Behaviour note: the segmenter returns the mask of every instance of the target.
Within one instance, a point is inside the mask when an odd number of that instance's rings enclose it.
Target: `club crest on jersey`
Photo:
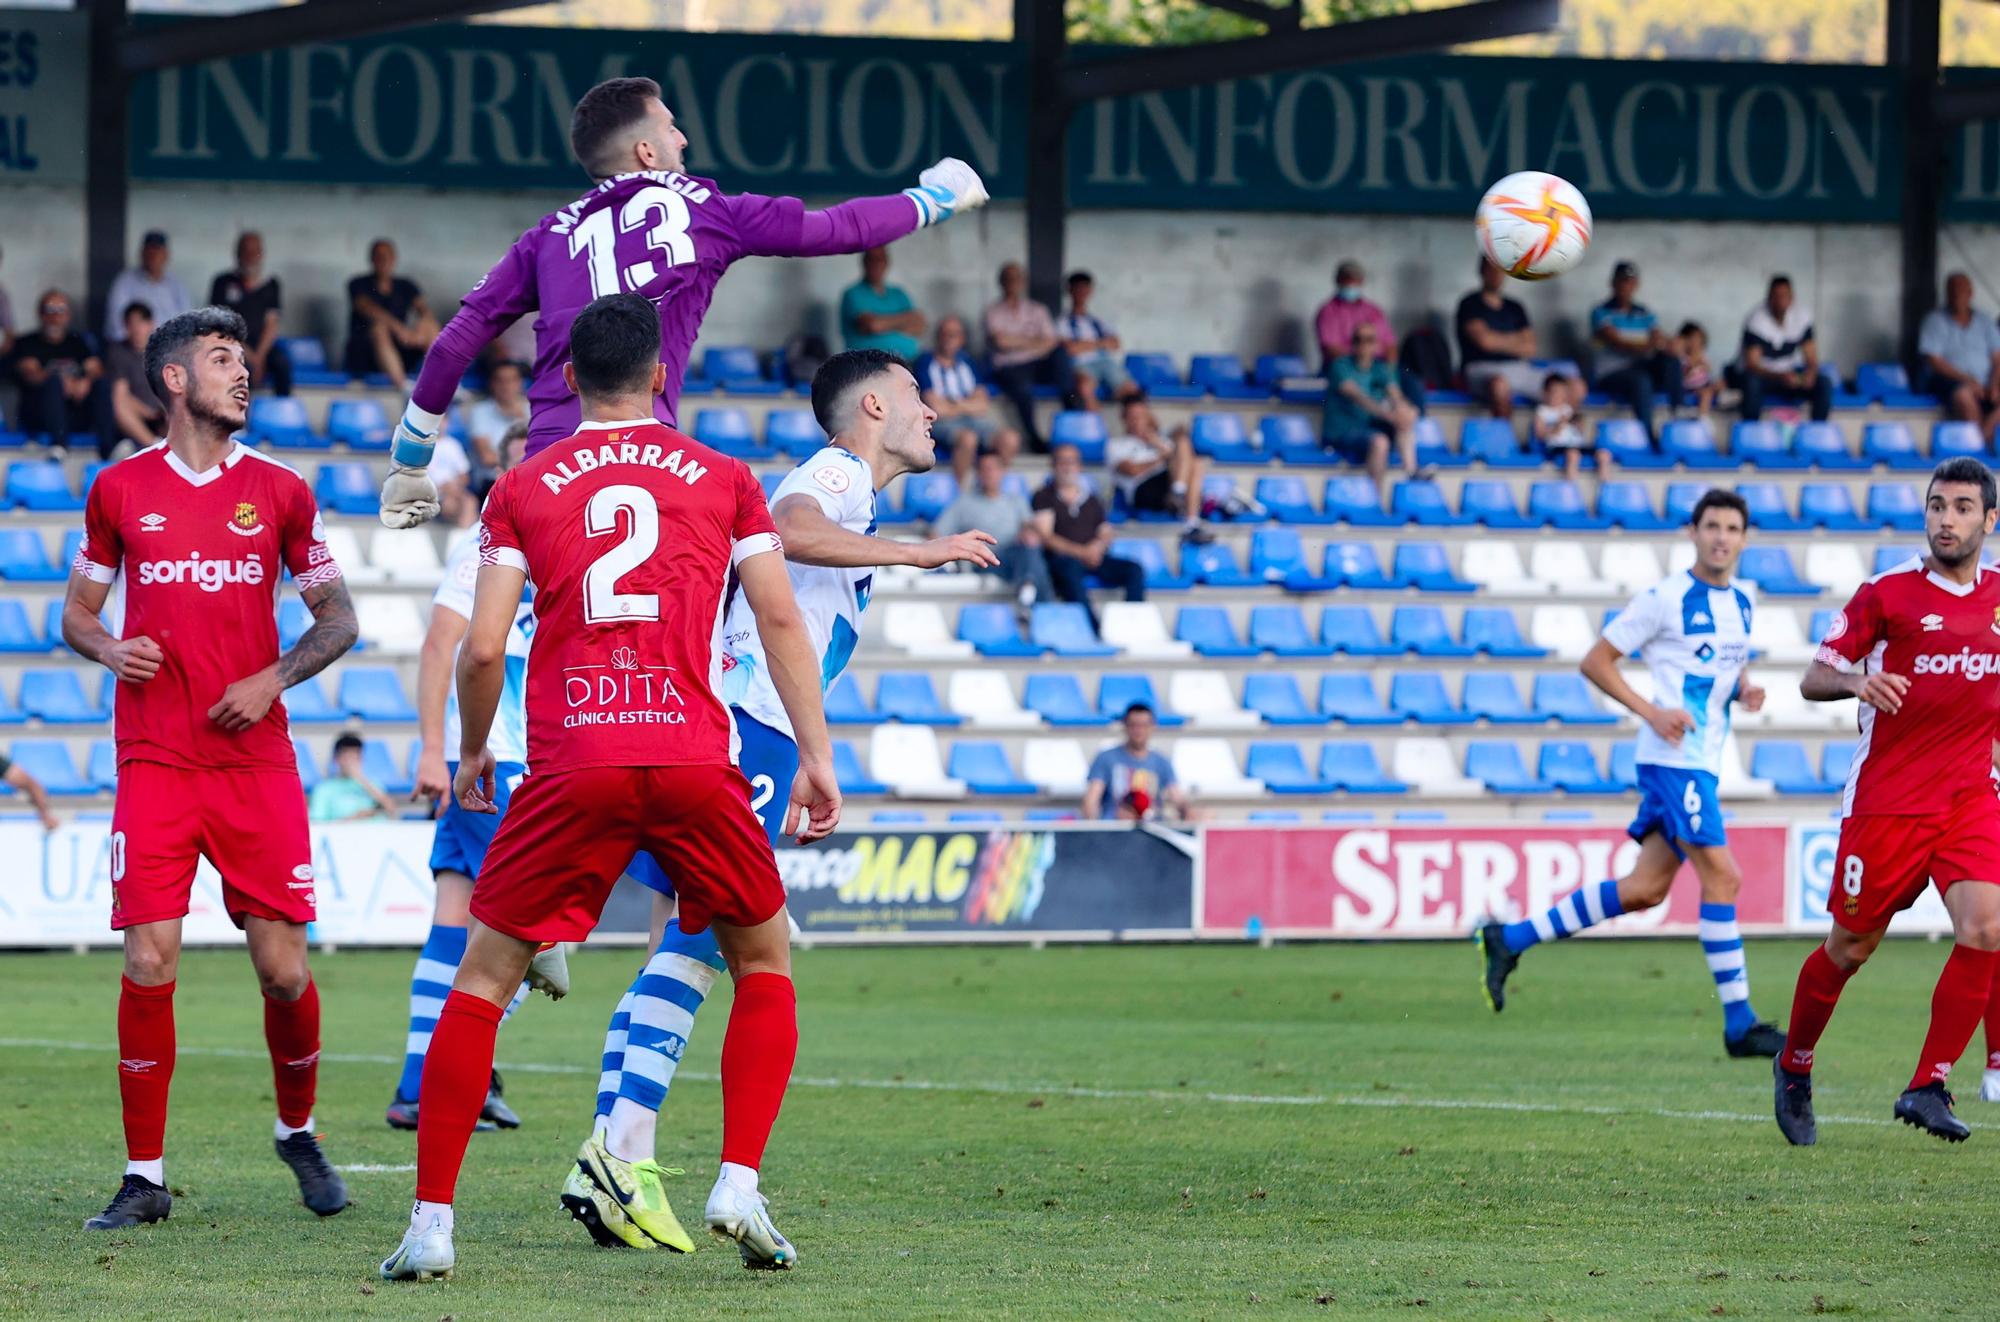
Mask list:
[[[255,535],[264,529],[256,506],[253,502],[244,501],[237,504],[229,526],[231,531],[243,536]]]
[[[1994,619],[1992,625],[1990,626],[1993,633],[2000,636],[2000,607],[1996,607],[1994,613]]]
[[[1822,638],[1822,643],[1831,643],[1844,635],[1849,627],[1844,610],[1834,613]]]

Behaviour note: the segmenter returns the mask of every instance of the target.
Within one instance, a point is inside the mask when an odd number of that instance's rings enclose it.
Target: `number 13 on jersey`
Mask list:
[[[641,292],[667,269],[696,261],[693,241],[689,235],[690,214],[687,200],[669,188],[657,186],[639,190],[614,211],[610,206],[589,215],[569,233],[570,256],[586,256],[593,295],[599,297],[625,292]],[[642,232],[646,249],[664,259],[664,266],[649,257],[620,268],[617,254],[618,236]]]

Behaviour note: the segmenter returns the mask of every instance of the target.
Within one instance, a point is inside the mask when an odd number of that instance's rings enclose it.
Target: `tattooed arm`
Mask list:
[[[316,619],[291,649],[271,665],[230,685],[207,715],[230,731],[247,730],[261,721],[282,691],[320,672],[354,645],[359,633],[355,610],[343,578],[336,577],[301,589],[301,596]]]

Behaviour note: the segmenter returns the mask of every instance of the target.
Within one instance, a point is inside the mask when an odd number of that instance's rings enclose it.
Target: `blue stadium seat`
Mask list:
[[[1336,518],[1322,513],[1311,501],[1305,481],[1296,475],[1259,477],[1255,487],[1255,500],[1265,507],[1271,517],[1282,523],[1314,525],[1335,522]]]
[[[1379,763],[1372,743],[1364,740],[1328,740],[1322,745],[1318,770],[1322,779],[1349,793],[1380,794],[1402,794],[1409,790],[1409,785],[1389,777]]]
[[[834,764],[837,780],[844,794],[853,795],[881,795],[887,792],[888,786],[867,775],[852,744],[846,740],[835,740],[833,744]]]
[[[1853,740],[1830,740],[1822,745],[1821,756],[1820,779],[1836,792],[1845,787],[1857,749],[1857,743]]]
[[[1288,582],[1296,578],[1308,579],[1312,577],[1306,561],[1305,551],[1298,532],[1290,528],[1262,528],[1253,533],[1250,551],[1250,575],[1258,580],[1268,582]]]
[[[1613,745],[1611,751],[1609,777],[1621,793],[1636,791],[1637,785],[1636,741],[1625,740]]]
[[[1460,578],[1453,572],[1446,550],[1440,542],[1405,542],[1398,543],[1394,553],[1391,576],[1396,584],[1429,592],[1464,593],[1476,592],[1476,585]]]
[[[1431,657],[1469,657],[1476,654],[1477,648],[1453,640],[1441,608],[1425,605],[1402,605],[1396,607],[1391,615],[1390,644],[1397,649]]]
[[[1415,672],[1399,671],[1392,678],[1388,705],[1403,718],[1423,724],[1462,724],[1469,720],[1467,712],[1452,701],[1446,689],[1442,675],[1426,671]]]
[[[284,691],[282,698],[290,721],[294,723],[335,723],[345,720],[346,713],[327,699],[319,676],[313,676]]]
[[[1602,775],[1590,745],[1582,741],[1556,740],[1543,743],[1540,749],[1537,768],[1538,777],[1571,794],[1609,794],[1618,792],[1619,786]]]
[[[1331,792],[1335,787],[1331,782],[1317,777],[1309,770],[1298,746],[1290,742],[1259,741],[1249,744],[1246,759],[1246,775],[1261,781],[1269,791],[1279,794],[1323,794]]]
[[[1694,471],[1715,471],[1732,469],[1738,466],[1737,460],[1722,453],[1713,432],[1705,420],[1691,419],[1677,419],[1665,423],[1661,430],[1661,449],[1665,455]]]
[[[1247,436],[1241,415],[1234,413],[1197,413],[1192,417],[1191,438],[1196,453],[1210,457],[1221,463],[1256,463],[1265,458]]]
[[[54,597],[47,602],[44,609],[44,634],[45,648],[40,650],[54,649],[65,652],[70,651],[62,635],[62,621],[64,602],[62,597]]]
[[[1547,650],[1531,643],[1521,635],[1514,614],[1510,609],[1493,607],[1468,607],[1464,614],[1462,625],[1462,639],[1465,645],[1490,656],[1508,658],[1539,658],[1548,655]]]
[[[1800,577],[1788,550],[1781,546],[1752,545],[1745,548],[1738,569],[1738,576],[1754,582],[1762,594],[1768,596],[1818,596],[1822,589]]]
[[[314,434],[302,399],[297,396],[256,395],[251,398],[246,429],[247,436],[253,443],[286,448],[323,448],[331,442]]]
[[[1373,613],[1365,607],[1343,605],[1325,607],[1321,615],[1320,639],[1329,649],[1351,656],[1393,656],[1402,654],[1406,648],[1386,642],[1377,625]]]
[[[1051,446],[1070,444],[1078,448],[1082,462],[1087,465],[1103,464],[1107,443],[1107,433],[1102,414],[1079,410],[1066,410],[1057,413],[1051,424],[1049,436]]]
[[[39,531],[30,527],[0,528],[0,577],[17,582],[36,581],[56,582],[68,577],[68,566],[57,567],[50,562],[47,548]]]
[[[368,397],[356,399],[341,399],[333,401],[328,410],[327,433],[330,442],[343,443],[355,450],[386,450],[390,447],[392,425],[379,400]]]
[[[962,717],[946,709],[937,697],[930,674],[921,672],[883,672],[879,677],[876,694],[877,707],[883,717],[909,724],[954,727],[962,723]]]
[[[1529,520],[1534,527],[1546,525],[1566,530],[1599,530],[1609,526],[1610,520],[1603,515],[1590,513],[1577,483],[1564,479],[1536,481],[1531,485],[1527,506]]]
[[[66,573],[72,568],[84,541],[84,531],[78,527],[67,531],[64,535],[60,553],[55,563],[57,567]]]
[[[1259,421],[1258,430],[1261,446],[1255,461],[1275,457],[1289,464],[1326,462],[1332,457],[1322,447],[1318,430],[1313,420],[1297,413],[1266,414]],[[1216,451],[1217,459],[1223,459],[1223,451]]]
[[[294,385],[313,386],[337,386],[346,384],[348,378],[344,372],[329,369],[324,344],[314,337],[283,337],[276,342],[283,346],[292,364]]]
[[[1489,529],[1524,529],[1539,526],[1541,521],[1524,515],[1518,509],[1511,484],[1505,481],[1490,479],[1466,480],[1462,487],[1460,510],[1467,520],[1478,523]]]
[[[115,789],[117,766],[117,757],[115,740],[107,738],[92,741],[87,756],[85,778],[103,792],[110,792]]]
[[[714,346],[706,349],[703,358],[703,375],[728,393],[761,396],[782,394],[785,388],[782,384],[767,378],[755,350],[747,346]]]
[[[1511,423],[1503,419],[1487,418],[1468,418],[1460,432],[1460,454],[1466,461],[1477,460],[1489,468],[1533,468],[1541,466],[1541,457],[1523,446]]]
[[[980,794],[1024,796],[1038,794],[1039,787],[1018,777],[1009,763],[1005,750],[998,741],[960,741],[954,744],[948,758],[947,773],[950,777],[964,781],[973,792]]]
[[[1157,696],[1150,678],[1144,673],[1106,673],[1100,677],[1098,708],[1100,715],[1108,721],[1121,719],[1132,703],[1141,703],[1153,709],[1158,724],[1164,727],[1183,725],[1185,718],[1169,709]]]
[[[1882,574],[1912,559],[1922,559],[1926,552],[1924,547],[1891,546],[1877,546],[1871,574]]]
[[[1318,657],[1331,655],[1335,649],[1326,643],[1315,640],[1306,627],[1299,608],[1293,605],[1264,605],[1253,607],[1250,616],[1249,641],[1260,650],[1286,657]]]
[[[1324,578],[1329,585],[1342,585],[1359,590],[1382,590],[1397,586],[1385,571],[1374,546],[1368,543],[1342,541],[1326,543],[1323,554]]]
[[[1992,457],[1990,449],[1985,443],[1977,424],[1967,421],[1950,420],[1934,422],[1931,437],[1930,458],[1933,464],[1952,457],[1967,456],[1986,460]]]
[[[1810,795],[1831,793],[1836,787],[1815,775],[1802,744],[1798,741],[1765,739],[1759,742],[1752,752],[1749,774],[1754,778],[1770,781],[1782,795]]]
[[[1078,658],[1103,658],[1117,655],[1119,649],[1105,643],[1098,637],[1085,607],[1074,602],[1036,603],[1030,619],[1030,641],[1063,657]]]
[[[379,513],[379,483],[370,465],[359,462],[331,462],[320,465],[315,484],[315,496],[321,507],[338,513],[373,517]]]
[[[870,825],[880,827],[921,827],[926,821],[925,814],[918,810],[877,810],[870,815]]]
[[[1547,794],[1554,788],[1548,781],[1529,774],[1523,761],[1518,743],[1512,740],[1474,740],[1467,745],[1466,773],[1468,777],[1482,781],[1495,793],[1517,795]]]
[[[998,811],[964,810],[955,810],[947,813],[947,822],[954,825],[973,825],[992,826],[1002,824],[1007,820],[1005,814]]]
[[[1287,378],[1307,377],[1311,374],[1303,358],[1297,355],[1275,354],[1261,354],[1256,358],[1252,375],[1253,381],[1264,388],[1267,393],[1277,393],[1281,382]]]
[[[1168,354],[1135,352],[1126,354],[1125,363],[1126,369],[1136,383],[1142,387],[1150,397],[1159,400],[1189,400],[1201,398],[1205,392],[1200,386],[1187,383],[1181,377]]]
[[[84,508],[84,501],[72,490],[63,464],[55,460],[12,461],[7,467],[4,495],[7,503],[35,511],[75,511]]]
[[[804,460],[826,445],[827,438],[809,409],[774,409],[766,416],[765,433],[765,447],[796,460]]]
[[[1210,508],[1226,503],[1237,494],[1235,477],[1213,473],[1204,480],[1199,496],[1199,508]],[[1247,507],[1230,513],[1218,509],[1207,517],[1216,522],[1265,522],[1268,516],[1251,512]],[[1176,516],[1169,511],[1140,511],[1133,516],[1142,521],[1173,522]]]
[[[1291,810],[1259,809],[1249,811],[1246,819],[1253,824],[1276,824],[1283,825],[1300,823],[1303,819],[1299,812]]]
[[[1471,465],[1447,443],[1441,426],[1433,417],[1420,415],[1413,428],[1417,458],[1420,465],[1431,465],[1443,469],[1464,469]]]
[[[1027,808],[1023,814],[1023,820],[1032,823],[1074,822],[1080,819],[1074,810],[1059,808]]]
[[[1921,532],[1925,527],[1922,500],[1914,484],[1900,482],[1870,483],[1867,498],[1867,522],[1872,525],[1889,527],[1898,531]]]
[[[1225,608],[1214,606],[1183,606],[1177,614],[1175,639],[1191,644],[1199,655],[1217,658],[1251,657],[1260,654],[1261,649],[1241,642]]]
[[[406,698],[395,670],[387,667],[347,667],[341,673],[338,696],[339,706],[353,716],[364,721],[416,721],[417,714]]]
[[[1674,526],[1656,512],[1649,489],[1643,484],[1625,480],[1614,480],[1603,482],[1598,493],[1598,515],[1609,525],[1632,531],[1658,531]]]
[[[21,677],[19,704],[22,710],[48,724],[95,724],[110,720],[110,709],[90,700],[85,694],[77,670],[69,667],[52,670],[27,670]]]
[[[33,625],[21,600],[15,597],[0,598],[0,653],[36,653],[49,651],[49,640],[35,634]]]
[[[1801,423],[1793,432],[1793,448],[1800,459],[1823,471],[1861,470],[1871,466],[1872,461],[1853,452],[1837,424],[1829,421]]]
[[[1373,678],[1367,672],[1331,671],[1322,674],[1317,696],[1319,710],[1327,717],[1348,725],[1363,726],[1387,726],[1401,724],[1403,716],[1386,706],[1378,695]]]
[[[1115,538],[1108,553],[1114,557],[1130,560],[1139,564],[1144,572],[1146,586],[1153,591],[1182,590],[1192,585],[1192,580],[1184,575],[1176,575],[1169,566],[1160,542],[1152,537]]]
[[[1907,371],[1901,363],[1862,363],[1857,368],[1855,393],[1869,402],[1878,402],[1892,394],[1909,393],[1911,386]]]
[[[959,495],[958,483],[950,472],[933,471],[926,473],[913,473],[904,479],[903,513],[907,516],[926,523],[934,521]]]
[[[824,701],[825,717],[830,724],[874,725],[883,723],[885,717],[871,705],[863,695],[858,682],[853,673],[844,671],[827,689]]]
[[[366,736],[362,750],[363,773],[386,794],[393,796],[404,796],[410,794],[414,787],[413,778],[405,768],[398,766],[385,740]]]
[[[1048,724],[1055,726],[1102,726],[1105,719],[1086,701],[1077,675],[1066,673],[1030,674],[1026,681],[1023,704],[1028,709],[1038,712]]]
[[[1220,399],[1253,400],[1267,398],[1271,392],[1249,381],[1239,356],[1228,354],[1196,354],[1192,358],[1190,381]]]
[[[1591,688],[1581,674],[1566,671],[1562,672],[1538,674],[1533,682],[1532,707],[1538,716],[1569,725],[1616,725],[1619,718],[1598,704]]]
[[[1738,462],[1765,470],[1795,470],[1809,467],[1809,461],[1793,452],[1780,429],[1773,423],[1762,421],[1738,421],[1731,429],[1730,451]]]
[[[1012,606],[998,604],[971,604],[962,608],[958,617],[956,637],[961,641],[968,642],[984,657],[1021,657],[1042,655],[1043,648],[1028,641],[1022,636],[1017,613]]]
[[[1325,725],[1329,715],[1308,706],[1300,690],[1295,676],[1289,673],[1252,673],[1245,677],[1243,700],[1244,707],[1259,714],[1270,725]],[[1365,681],[1366,676],[1355,676]]]
[[[1340,521],[1354,527],[1382,527],[1401,526],[1405,520],[1401,515],[1383,511],[1380,493],[1375,483],[1367,477],[1348,476],[1329,478],[1326,482],[1323,495],[1322,507],[1328,521]]]
[[[759,479],[767,504],[775,500],[777,491],[784,481],[786,474],[779,472],[766,472]],[[894,519],[886,519],[882,521],[894,522]]]
[[[1390,512],[1404,521],[1430,527],[1461,526],[1474,522],[1470,517],[1451,510],[1440,488],[1434,481],[1404,481],[1396,483],[1391,492]]]
[[[299,597],[292,595],[287,595],[280,598],[277,610],[277,623],[281,650],[289,650],[314,622],[312,614]]]
[[[1205,545],[1183,544],[1181,552],[1181,579],[1211,586],[1251,586],[1261,584],[1263,580],[1244,571],[1238,562],[1233,548],[1225,542],[1212,542]]]
[[[757,441],[747,413],[741,408],[721,406],[700,409],[695,416],[691,433],[696,440],[726,455],[748,461],[766,460],[772,457],[772,450]]]
[[[73,761],[66,740],[47,738],[16,739],[9,753],[10,759],[25,772],[39,780],[51,794],[66,796],[92,795],[97,791],[94,782],[79,773]],[[12,787],[0,785],[8,795],[14,793]]]
[[[1541,714],[1531,710],[1525,705],[1512,675],[1504,672],[1470,671],[1466,675],[1463,687],[1463,706],[1469,716],[1497,724],[1540,724],[1544,719]]]
[[[1683,527],[1691,521],[1693,510],[1703,494],[1711,488],[1705,482],[1669,482],[1665,496],[1665,514],[1670,526],[1677,528]]]
[[[1914,471],[1927,469],[1932,466],[1927,457],[1920,452],[1907,427],[1899,422],[1870,422],[1864,427],[1862,453],[1871,463],[1884,463],[1893,468]]]
[[[1816,645],[1822,641],[1831,625],[1833,617],[1840,612],[1835,608],[1821,608],[1813,610],[1808,632],[1808,640]],[[1875,573],[1883,572],[1882,556],[1886,553],[1893,554],[1894,548],[1883,547],[1878,549]]]
[[[304,738],[294,736],[293,741],[296,761],[303,788],[308,795],[321,778],[319,767],[308,742]],[[843,791],[846,787],[846,782],[842,780]]]
[[[1830,531],[1853,532],[1869,531],[1873,525],[1856,511],[1850,489],[1844,482],[1808,482],[1800,487],[1800,515],[1802,523]]]
[[[1736,493],[1743,497],[1748,506],[1751,526],[1762,531],[1797,531],[1809,526],[1791,513],[1783,489],[1775,482],[1754,481],[1736,484]]]
[[[1594,435],[1595,448],[1608,450],[1620,466],[1630,469],[1660,469],[1672,467],[1674,461],[1654,448],[1643,426],[1630,416],[1600,419],[1596,425]]]

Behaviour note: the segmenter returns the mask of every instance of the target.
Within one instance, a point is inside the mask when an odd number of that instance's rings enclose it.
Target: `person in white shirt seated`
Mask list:
[[[1125,399],[1121,411],[1124,433],[1109,439],[1105,455],[1113,484],[1132,513],[1156,512],[1173,515],[1182,521],[1186,538],[1199,542],[1209,538],[1201,527],[1202,487],[1209,460],[1195,453],[1188,428],[1183,425],[1168,436],[1162,433],[1157,419],[1143,395],[1136,394]]]
[[[1771,278],[1766,299],[1751,311],[1744,324],[1739,360],[1725,371],[1730,384],[1741,391],[1740,414],[1745,421],[1758,421],[1767,400],[1808,405],[1813,421],[1824,421],[1831,411],[1833,388],[1831,377],[1822,377],[1811,312],[1795,300],[1791,279],[1782,273]]]

